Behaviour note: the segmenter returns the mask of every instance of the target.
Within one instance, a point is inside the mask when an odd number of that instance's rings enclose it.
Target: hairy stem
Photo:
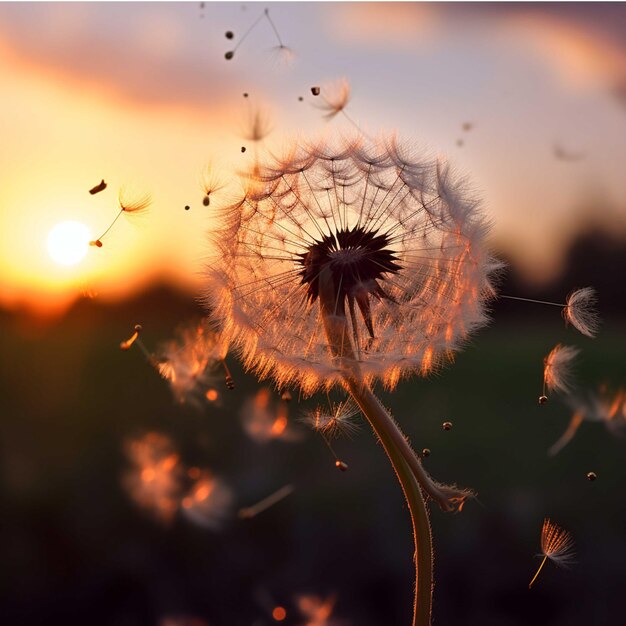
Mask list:
[[[427,508],[418,483],[410,466],[396,443],[395,431],[400,432],[398,426],[367,385],[359,382],[348,376],[346,382],[350,393],[361,409],[382,444],[400,483],[410,511],[415,549],[415,564],[416,576],[413,619],[412,626],[430,626],[433,582],[432,537]]]

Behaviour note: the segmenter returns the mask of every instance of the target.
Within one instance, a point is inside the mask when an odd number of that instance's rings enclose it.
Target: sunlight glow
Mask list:
[[[56,225],[50,230],[47,240],[47,247],[49,255],[56,263],[66,266],[70,266],[78,264],[86,255],[91,235],[89,231],[85,225],[76,221],[65,221]]]

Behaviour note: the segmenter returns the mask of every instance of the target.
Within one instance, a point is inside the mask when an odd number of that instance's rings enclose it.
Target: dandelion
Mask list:
[[[574,551],[573,540],[571,534],[546,518],[544,520],[541,535],[541,554],[537,556],[543,556],[540,566],[529,584],[530,589],[541,571],[545,563],[549,559],[558,566],[566,567],[573,561]]]
[[[549,456],[554,456],[564,448],[573,438],[582,423],[586,421],[603,423],[612,435],[621,435],[626,432],[626,391],[622,389],[612,393],[604,384],[597,393],[589,392],[584,396],[580,395],[567,396],[565,400],[573,411],[573,415],[565,431],[557,441],[551,447],[548,452]]]
[[[117,215],[103,233],[95,240],[89,242],[90,246],[102,247],[102,240],[106,234],[110,231],[121,215],[125,215],[129,217],[134,217],[145,213],[151,203],[151,198],[149,194],[137,195],[126,187],[122,187],[119,192],[118,197],[118,204],[120,209]]]
[[[157,369],[163,378],[169,381],[173,394],[180,404],[187,402],[197,405],[200,399],[206,395],[207,388],[212,386],[214,369],[220,365],[224,369],[227,387],[233,389],[234,385],[230,371],[225,361],[228,350],[228,342],[224,335],[216,332],[204,321],[178,328],[177,338],[161,345],[153,357]]]
[[[181,513],[192,522],[207,529],[218,530],[231,515],[233,496],[231,490],[219,479],[213,476],[208,470],[203,470],[195,482],[181,501]]]
[[[178,508],[182,487],[183,471],[178,454],[174,448],[172,441],[167,437],[158,433],[152,432],[141,438],[128,440],[125,447],[126,455],[132,466],[124,476],[123,483],[132,500],[139,506],[163,523],[171,522]]]
[[[337,145],[297,143],[287,155],[258,166],[239,200],[224,210],[225,226],[216,235],[218,254],[208,271],[207,301],[213,316],[233,339],[247,366],[262,379],[272,377],[279,388],[295,386],[305,394],[338,385],[349,392],[379,437],[403,487],[414,525],[417,560],[417,595],[414,624],[429,624],[432,580],[429,524],[420,486],[444,511],[460,510],[472,492],[437,483],[429,476],[395,421],[372,392],[371,385],[377,380],[390,390],[404,377],[428,374],[438,369],[467,339],[472,332],[486,323],[485,301],[494,294],[489,276],[498,266],[487,253],[484,241],[488,229],[476,200],[443,162],[417,159],[392,136],[377,142],[353,141]]]
[[[568,296],[565,303],[552,302],[500,294],[498,297],[508,299],[561,307],[562,309],[562,314],[566,324],[570,324],[580,332],[585,335],[592,338],[597,334],[600,324],[600,319],[596,309],[597,301],[595,290],[591,287],[585,287],[571,292]]]
[[[569,392],[571,385],[571,379],[572,375],[571,370],[573,361],[579,353],[579,349],[569,346],[564,346],[558,343],[544,359],[543,382],[543,388],[542,397],[547,399],[546,390],[554,391]]]

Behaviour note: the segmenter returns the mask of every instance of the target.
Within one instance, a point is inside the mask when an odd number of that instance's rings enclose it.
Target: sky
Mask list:
[[[209,243],[207,233],[217,225],[216,203],[203,207],[202,174],[209,166],[230,181],[255,157],[252,143],[245,138],[251,116],[259,109],[272,128],[263,145],[277,150],[291,138],[353,132],[351,121],[341,115],[327,121],[310,89],[316,84],[329,94],[334,82],[346,78],[352,90],[346,113],[367,134],[396,132],[422,153],[444,157],[471,182],[493,224],[491,241],[529,281],[544,283],[558,277],[571,239],[594,227],[626,240],[626,5],[622,3],[276,3],[235,2],[49,3],[0,3],[0,136],[0,304],[58,312],[79,296],[126,297],[154,281],[166,280],[195,292],[201,288]],[[117,194],[122,185],[153,196],[147,215],[119,219],[99,248],[89,247],[84,261],[68,268],[50,259],[46,244],[50,229],[63,220],[81,221],[96,239],[117,214]],[[290,55],[277,50],[277,36],[263,14],[265,7]],[[108,189],[92,197],[87,191],[104,177]],[[231,61],[223,55],[241,41]],[[246,39],[242,35],[260,18]]]

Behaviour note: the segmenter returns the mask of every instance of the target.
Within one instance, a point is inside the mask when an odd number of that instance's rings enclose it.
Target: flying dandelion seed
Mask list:
[[[302,102],[304,99],[302,96],[299,96],[298,99],[298,101]]]
[[[261,379],[272,377],[278,388],[299,387],[304,394],[339,385],[350,393],[380,439],[402,485],[412,517],[416,552],[416,623],[430,624],[432,569],[430,529],[421,490],[445,511],[459,511],[473,492],[438,483],[430,477],[393,418],[372,392],[370,385],[378,380],[391,390],[401,378],[416,374],[426,375],[440,367],[467,339],[469,334],[486,323],[485,303],[494,293],[489,275],[500,266],[488,255],[485,244],[487,225],[479,210],[479,204],[453,176],[444,162],[418,160],[393,137],[373,143],[359,139],[339,145],[297,143],[286,156],[256,165],[239,200],[224,210],[225,226],[214,234],[219,251],[209,267],[206,300],[215,320],[225,329],[242,355],[247,369],[254,370]]]
[[[189,205],[185,205],[184,209],[185,211],[189,211],[190,210],[190,206]]]
[[[246,400],[243,405],[240,413],[244,429],[247,435],[258,443],[265,444],[273,440],[280,440],[284,442],[294,442],[300,440],[300,435],[292,429],[288,418],[287,403],[281,402],[276,406],[272,401],[274,397],[269,388],[261,388],[254,397]]]
[[[282,487],[252,506],[241,508],[238,513],[238,517],[241,519],[250,519],[267,510],[293,493],[294,489],[293,485],[289,484]]]
[[[359,424],[355,419],[360,413],[360,408],[351,399],[337,403],[332,403],[329,408],[319,406],[303,415],[302,421],[321,434],[326,438],[331,439],[335,438],[341,435],[345,435],[349,436],[353,434],[359,429]]]
[[[319,88],[319,94],[314,93],[313,95],[321,95],[321,101],[314,106],[324,111],[326,119],[331,119],[343,111],[350,101],[351,91],[350,82],[344,78],[324,87],[323,92]]]
[[[213,164],[209,163],[205,167],[201,175],[200,182],[201,189],[204,193],[203,202],[203,206],[207,207],[210,206],[211,198],[212,194],[215,194],[225,187],[225,180],[222,174]]]
[[[225,34],[226,39],[232,40],[234,37],[234,33],[231,31],[226,31]]]
[[[473,127],[474,126],[473,123],[469,122],[464,122],[462,125],[462,130],[465,132],[469,132]]]
[[[225,58],[228,60],[232,60],[236,52],[249,35],[264,18],[268,21],[276,37],[278,45],[273,49],[281,55],[290,57],[294,54],[291,49],[283,43],[277,28],[270,16],[269,9],[266,8],[245,32],[233,49],[225,53]],[[226,39],[232,39],[233,35],[231,31],[226,31]],[[229,33],[232,35],[229,37]]]
[[[537,556],[543,556],[540,566],[529,584],[530,589],[541,571],[545,563],[549,559],[558,566],[566,567],[573,561],[574,553],[574,546],[572,537],[570,533],[564,530],[546,518],[543,524],[541,536],[541,554]]]
[[[231,490],[219,479],[215,477],[208,471],[204,470],[181,501],[181,513],[190,521],[199,526],[212,530],[219,530],[229,518],[232,513],[233,496]]]
[[[314,595],[302,595],[297,598],[297,605],[301,614],[306,620],[302,626],[332,626],[339,623],[331,619],[337,599],[336,594],[324,599]]]
[[[586,475],[587,480],[591,482],[595,481],[597,478],[597,474],[594,472],[588,472]]]
[[[213,331],[204,320],[198,323],[181,327],[177,332],[177,339],[167,342],[160,346],[153,358],[159,373],[169,382],[174,396],[179,403],[188,403],[199,407],[208,387],[212,387],[216,367],[223,367],[226,373],[227,386],[233,383],[225,360],[229,345],[224,335]]]
[[[448,421],[444,422],[443,422],[442,426],[443,430],[447,431],[451,430],[453,425],[452,422]]]
[[[246,148],[247,147],[243,146],[241,148],[241,153],[245,153],[246,152]]]
[[[622,390],[612,393],[603,385],[597,393],[587,392],[586,396],[572,395],[566,396],[565,400],[574,412],[566,430],[549,450],[548,454],[553,457],[570,442],[578,430],[583,421],[598,422],[603,423],[612,435],[623,435],[626,431],[626,391]]]
[[[100,183],[89,190],[90,195],[94,195],[105,190],[107,186],[107,185],[103,178]]]
[[[259,107],[257,107],[253,110],[249,111],[245,126],[244,126],[242,134],[243,138],[249,141],[256,142],[261,142],[270,134],[273,128],[273,125],[271,117],[268,113]]]
[[[103,233],[95,240],[90,241],[88,245],[99,247],[103,245],[102,240],[112,228],[121,215],[125,215],[129,217],[136,217],[145,214],[151,202],[151,198],[149,194],[137,195],[126,187],[122,187],[119,192],[118,197],[118,204],[120,209],[117,215]]]
[[[313,96],[319,96],[321,92],[321,88],[318,86],[315,86],[311,87],[311,92]]]
[[[425,447],[422,451],[422,456],[425,457],[429,457],[431,453],[430,449],[426,448]]]
[[[246,92],[244,92],[243,95],[244,98],[248,98],[249,96],[250,95]]]
[[[579,353],[578,349],[573,347],[557,344],[544,359],[543,382],[543,390],[542,395],[539,401],[542,405],[547,399],[546,390],[557,392],[567,392],[571,389],[572,367],[573,361]],[[545,398],[542,403],[542,398]]]
[[[125,351],[129,349],[135,342],[139,337],[140,331],[141,333],[143,329],[141,325],[137,324],[134,328],[134,331],[130,338],[120,343],[120,349]]]
[[[499,294],[498,297],[508,299],[560,307],[562,308],[562,314],[566,324],[570,324],[580,332],[585,335],[592,338],[597,334],[600,324],[600,320],[597,310],[597,299],[595,294],[595,290],[591,287],[585,287],[571,292],[568,296],[565,303],[558,303],[532,299],[522,297]]]
[[[151,432],[141,438],[128,440],[125,447],[126,454],[131,466],[123,478],[123,483],[130,497],[137,505],[159,521],[167,524],[171,522],[178,509],[182,487],[182,480],[183,472],[178,454],[174,448],[171,440],[167,437],[158,433]]]

